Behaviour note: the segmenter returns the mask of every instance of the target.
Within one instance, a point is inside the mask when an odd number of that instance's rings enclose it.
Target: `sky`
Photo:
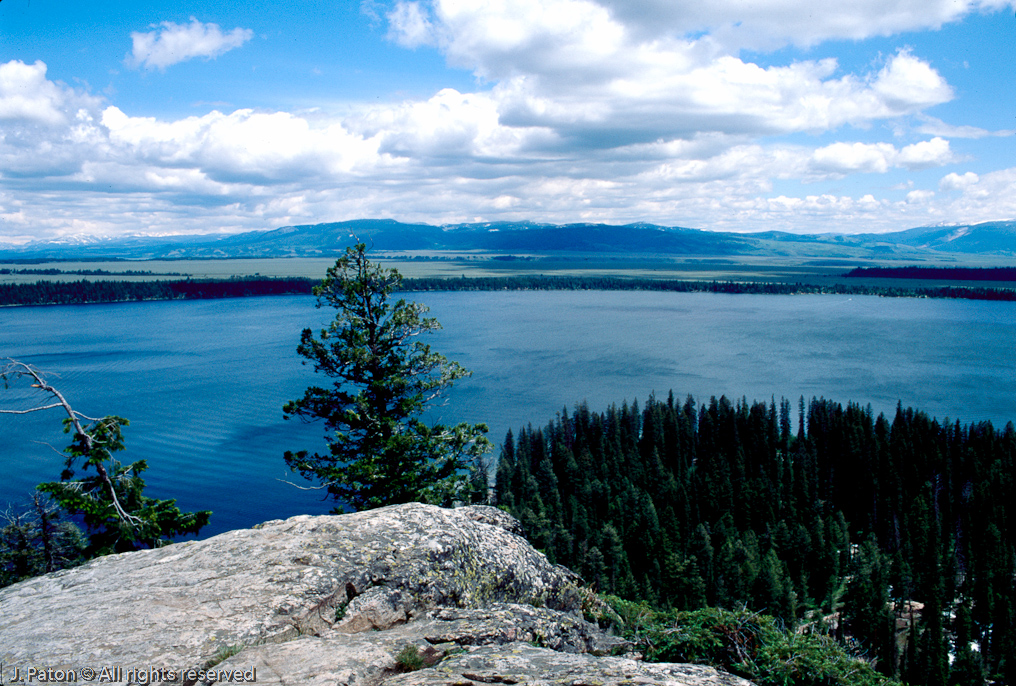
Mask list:
[[[362,218],[383,218],[437,224],[498,221],[648,223],[712,230],[860,233],[1016,218],[1016,4],[1011,0],[692,0],[314,0],[284,4],[253,0],[110,0],[95,4],[66,0],[1,0],[0,5],[0,244],[89,236],[236,232]]]

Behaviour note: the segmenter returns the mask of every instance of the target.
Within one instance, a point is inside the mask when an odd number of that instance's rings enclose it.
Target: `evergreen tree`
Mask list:
[[[126,465],[113,458],[113,454],[124,449],[122,427],[129,425],[126,419],[110,416],[96,421],[75,433],[75,439],[66,450],[69,455],[60,481],[40,484],[37,489],[50,495],[68,514],[81,517],[89,533],[89,545],[86,553],[89,557],[144,548],[159,547],[179,536],[198,533],[208,522],[212,512],[204,511],[189,513],[182,512],[174,499],[155,499],[144,494],[145,483],[141,475],[147,468],[147,462],[142,459]],[[83,470],[95,469],[97,473],[74,478],[76,465],[80,458]],[[69,420],[65,420],[65,431],[70,432],[75,425]]]
[[[705,582],[702,577],[695,557],[682,559],[675,553],[671,553],[665,560],[662,572],[661,597],[663,601],[667,606],[682,610],[691,610],[705,607],[707,602]]]
[[[73,566],[83,561],[87,542],[83,532],[72,522],[61,515],[57,506],[41,492],[36,492],[33,496],[31,507],[21,512],[9,510],[0,515],[0,587],[28,578]]]
[[[515,502],[515,492],[512,487],[517,469],[516,464],[513,432],[509,429],[501,449],[496,475],[495,490],[495,504],[511,509]]]
[[[972,646],[972,623],[970,611],[967,603],[961,603],[956,612],[955,627],[955,658],[950,668],[949,681],[949,686],[984,686],[984,670],[980,658],[979,651],[975,651]]]
[[[139,475],[148,468],[144,459],[124,466],[113,455],[124,449],[122,429],[130,423],[122,417],[90,418],[75,410],[59,390],[49,384],[41,371],[29,365],[8,359],[8,364],[0,370],[0,383],[5,389],[22,379],[32,380],[31,387],[47,397],[47,403],[24,410],[0,410],[4,414],[20,414],[59,408],[65,412],[64,432],[72,435],[60,481],[40,484],[37,489],[46,493],[68,514],[81,517],[89,531],[89,544],[85,553],[87,557],[164,545],[177,536],[196,533],[208,523],[211,512],[183,513],[172,499],[156,499],[143,495],[145,484]],[[44,511],[38,513],[43,545],[50,541],[51,519]],[[93,473],[74,479],[76,468]],[[52,558],[50,553],[46,553],[48,567]]]
[[[850,578],[845,599],[843,612],[849,634],[858,641],[868,655],[877,659],[879,671],[891,675],[895,670],[896,658],[894,645],[895,621],[890,611],[889,600],[889,562],[873,538],[868,538],[859,547],[850,567]]]
[[[427,426],[420,418],[428,402],[470,372],[433,351],[416,337],[441,327],[434,318],[425,318],[426,306],[401,300],[391,302],[391,295],[401,285],[401,276],[396,270],[383,268],[367,259],[364,243],[348,248],[314,290],[319,306],[329,305],[337,310],[334,321],[316,337],[311,329],[304,329],[297,351],[332,381],[331,387],[310,386],[302,398],[285,404],[284,416],[325,421],[329,449],[327,453],[287,452],[284,457],[289,467],[308,478],[320,481],[340,509],[346,506],[359,510],[416,500],[446,504],[472,498],[470,472],[481,468],[480,459],[489,449],[485,425]]]
[[[761,560],[758,573],[753,587],[753,606],[783,621],[786,626],[793,627],[796,621],[797,599],[785,564],[777,557],[775,549],[770,549]]]

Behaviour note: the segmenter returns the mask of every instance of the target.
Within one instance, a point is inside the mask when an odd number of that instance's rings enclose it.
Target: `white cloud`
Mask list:
[[[962,222],[971,223],[1016,217],[1016,167],[978,175],[975,183],[968,172],[956,180],[963,186],[961,195],[949,203],[950,212],[963,218]]]
[[[162,22],[156,30],[148,32],[132,32],[133,49],[124,62],[132,68],[158,69],[163,71],[166,67],[199,57],[210,59],[241,46],[254,36],[250,29],[236,28],[227,33],[223,33],[218,25],[213,23],[204,24],[192,16],[189,26],[170,22]]]
[[[905,49],[898,52],[880,72],[873,85],[874,90],[885,104],[898,113],[913,112],[951,100],[953,95],[951,88],[940,75],[925,62],[913,56],[910,51]]]
[[[88,231],[109,233],[235,230],[361,216],[444,222],[502,218],[553,221],[644,221],[723,229],[855,230],[862,216],[865,230],[877,230],[1003,211],[1016,190],[1010,175],[947,174],[939,183],[940,196],[910,179],[904,190],[892,190],[900,175],[850,195],[826,187],[792,198],[795,184],[815,184],[855,174],[892,174],[893,170],[917,170],[957,162],[948,138],[983,135],[976,127],[949,127],[924,111],[954,98],[954,90],[926,58],[904,48],[857,72],[846,71],[835,59],[803,59],[767,67],[750,61],[741,48],[808,45],[830,38],[848,39],[932,27],[996,6],[994,1],[851,0],[819,10],[803,1],[678,3],[662,0],[400,0],[387,15],[388,39],[408,48],[434,46],[451,64],[471,70],[484,83],[473,92],[444,88],[428,98],[391,104],[351,105],[338,114],[241,109],[174,119],[142,117],[46,78],[46,64],[0,64],[0,170],[7,194],[0,197],[0,233]],[[213,58],[252,39],[249,29],[226,31],[193,19],[187,25],[164,23],[134,37],[131,65],[156,70],[195,57]],[[900,137],[880,141],[877,134],[894,127]],[[929,140],[913,140],[915,118]],[[865,129],[864,142],[855,142],[852,128]]]
[[[39,60],[31,65],[15,60],[0,65],[0,120],[13,120],[30,121],[50,125],[59,125],[66,121],[64,110],[65,92],[46,78],[47,66]]]
[[[990,131],[982,128],[967,125],[957,126],[947,124],[939,119],[922,114],[919,118],[922,122],[916,129],[918,133],[937,136],[944,136],[950,138],[958,138],[977,139],[991,136],[1000,137],[1007,137],[1016,135],[1016,129]]]
[[[426,17],[418,2],[400,2],[388,15],[389,27],[389,38],[395,41],[404,47],[412,48],[434,44],[433,27]]]
[[[897,164],[908,169],[915,170],[945,165],[954,161],[954,157],[951,151],[949,141],[936,137],[928,141],[924,141],[907,146],[902,149],[897,159]]]
[[[934,197],[935,192],[923,189],[917,189],[906,194],[906,202],[909,204],[921,204],[926,203]]]
[[[291,182],[310,177],[329,179],[382,163],[387,158],[377,153],[378,143],[347,132],[340,123],[314,126],[306,119],[287,113],[263,113],[240,109],[228,115],[215,111],[205,116],[165,122],[146,117],[130,117],[112,105],[103,111],[100,121],[109,130],[109,140],[124,152],[146,163],[176,167],[190,166],[199,169],[210,178],[225,182],[244,182],[264,184]]]
[[[388,108],[378,108],[357,119],[348,121],[349,126],[360,135],[378,140],[381,151],[400,157],[433,163],[456,161],[468,163],[479,160],[517,158],[525,153],[522,146],[540,138],[540,132],[531,130],[503,126],[500,122],[496,102],[484,94],[463,94],[453,89],[444,89],[427,101],[407,103]]]
[[[964,191],[973,185],[978,183],[979,179],[978,175],[972,172],[967,172],[962,175],[951,173],[942,178],[939,183],[939,189],[943,191]]]
[[[866,194],[859,199],[857,203],[858,209],[864,212],[872,212],[881,211],[884,207],[884,203],[877,200],[875,198],[872,194]]]
[[[24,235],[26,225],[41,233],[149,231],[158,233],[266,228],[333,217],[375,216],[428,221],[469,221],[477,218],[539,218],[549,221],[648,221],[739,230],[771,228],[830,230],[863,214],[871,226],[913,216],[918,204],[824,194],[771,198],[774,179],[806,180],[946,159],[949,142],[937,138],[898,149],[890,144],[841,142],[814,150],[803,146],[761,143],[748,134],[715,130],[650,141],[590,140],[582,150],[567,142],[585,123],[545,126],[555,120],[545,113],[533,126],[504,124],[504,92],[463,93],[447,88],[425,101],[368,107],[341,118],[315,114],[238,110],[170,120],[133,116],[45,79],[45,65],[34,66],[30,92],[47,94],[51,120],[63,122],[25,148],[7,138],[0,142],[0,168],[19,201],[0,200],[3,240]],[[730,107],[718,97],[702,107]],[[836,88],[860,88],[861,79]],[[20,71],[23,64],[3,65]]]
[[[872,122],[915,113],[953,98],[951,86],[927,63],[904,49],[889,57],[881,69],[872,73],[839,75],[836,60],[804,61],[764,68],[722,51],[709,36],[693,39],[664,36],[646,40],[591,0],[523,0],[464,3],[436,0],[426,14],[421,3],[400,3],[391,16],[409,16],[403,23],[416,28],[398,34],[405,44],[435,43],[453,64],[473,70],[480,78],[497,82],[490,96],[496,100],[501,122],[510,127],[547,127],[572,144],[597,148],[691,136],[704,131],[756,135],[802,131],[821,132],[846,125],[867,126]]]
[[[883,173],[887,171],[898,154],[894,146],[886,143],[872,144],[855,143],[851,144],[843,143],[837,143],[818,149],[812,154],[812,164],[815,169],[839,174],[844,174],[856,172]]]
[[[875,36],[886,36],[904,32],[938,28],[973,13],[999,10],[1012,5],[1006,0],[844,0],[819,6],[809,0],[772,0],[765,2],[744,2],[740,0],[714,0],[710,2],[674,2],[670,0],[598,0],[599,4],[610,9],[612,16],[637,30],[643,36],[678,35],[706,32],[729,50],[744,49],[770,50],[789,44],[805,47],[815,45],[823,41],[840,39],[859,40]]]
[[[101,99],[80,92],[46,78],[47,66],[40,61],[28,66],[18,60],[0,64],[0,175],[9,189],[17,189],[20,183],[48,183],[43,179],[56,178],[73,173],[80,168],[82,160],[96,153],[95,148],[102,143],[102,135],[90,113],[101,105]],[[27,216],[23,211],[17,217]]]
[[[839,142],[815,150],[811,155],[810,170],[819,174],[826,173],[840,176],[852,173],[884,173],[894,166],[913,170],[945,165],[953,161],[953,156],[948,141],[937,137],[928,141],[924,141],[906,146],[900,150],[888,143],[847,143]]]

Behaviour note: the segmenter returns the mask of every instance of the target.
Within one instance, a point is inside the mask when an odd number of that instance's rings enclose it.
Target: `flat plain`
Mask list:
[[[803,259],[799,257],[683,257],[619,254],[498,255],[428,251],[415,253],[380,253],[376,256],[385,266],[395,268],[406,278],[504,277],[521,275],[612,277],[690,281],[722,281],[782,283],[822,286],[841,284],[906,288],[971,285],[970,281],[937,279],[899,279],[844,276],[855,267],[922,265],[934,267],[1016,267],[1016,257],[963,255],[943,255],[940,259],[916,261],[857,259]],[[32,283],[40,280],[59,281],[98,280],[143,281],[189,278],[200,279],[226,279],[234,277],[288,277],[321,278],[335,261],[334,257],[311,257],[232,259],[97,261],[53,261],[37,263],[0,262],[0,283]],[[1015,283],[986,281],[975,285],[992,288],[1014,288]],[[102,270],[107,274],[82,274],[77,272]],[[38,274],[44,270],[60,270],[58,274]],[[30,270],[36,273],[16,273],[20,270]]]

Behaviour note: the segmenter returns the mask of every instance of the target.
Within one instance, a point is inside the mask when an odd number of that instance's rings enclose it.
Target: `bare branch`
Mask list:
[[[96,422],[103,420],[90,418],[74,410],[70,404],[58,389],[47,383],[44,374],[33,366],[7,357],[7,364],[0,372],[0,378],[6,388],[10,380],[29,377],[36,382],[30,385],[53,397],[58,402],[24,411],[2,411],[6,414],[21,414],[46,409],[63,408],[74,430],[75,437],[81,437],[89,454],[96,450],[97,440],[82,427],[81,420]],[[117,515],[121,520],[132,526],[141,525],[141,520],[125,511],[118,499],[114,485],[107,471],[100,460],[92,462],[108,492]]]
[[[49,448],[58,455],[62,457],[66,456],[59,450],[50,444],[44,441],[31,441],[34,443],[45,446]]]
[[[63,406],[59,403],[55,403],[49,405],[37,407],[25,410],[6,410],[0,409],[0,414],[11,414],[16,415],[27,414],[33,412],[56,408]]]
[[[336,482],[328,482],[318,486],[306,487],[308,486],[301,486],[290,481],[276,477],[275,480],[285,483],[294,487],[300,490],[310,491],[319,490],[323,490],[327,488]]]

